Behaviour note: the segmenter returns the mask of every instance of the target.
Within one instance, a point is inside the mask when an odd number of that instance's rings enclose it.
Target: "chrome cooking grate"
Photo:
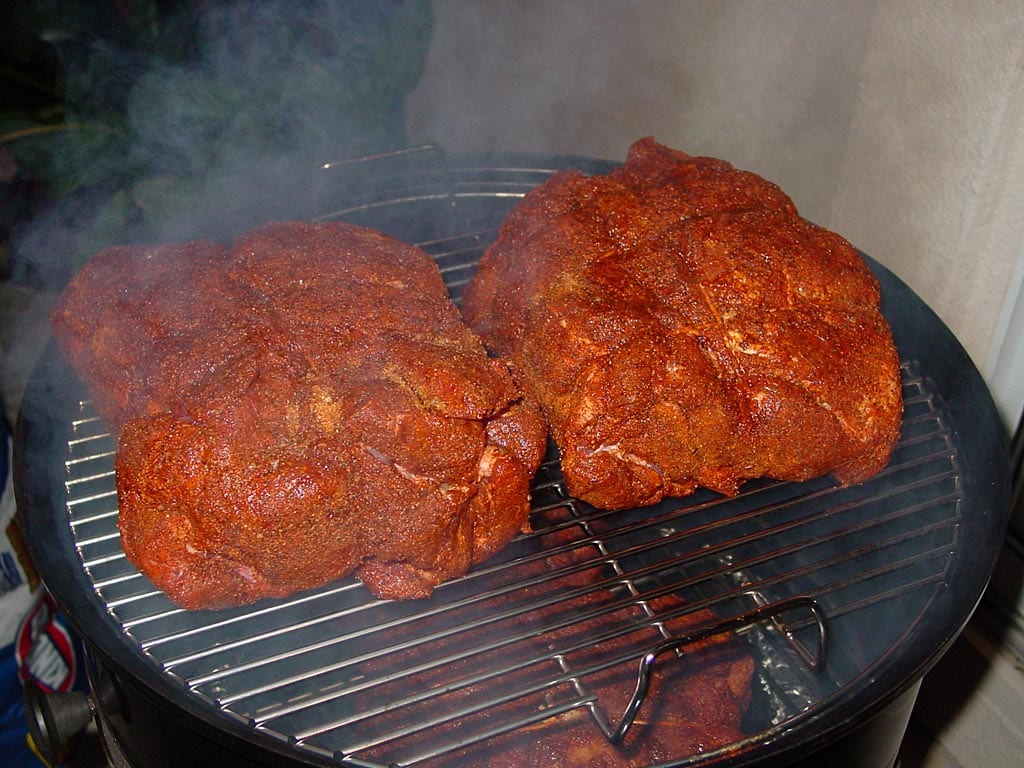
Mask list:
[[[614,664],[636,669],[641,657],[671,637],[665,626],[709,608],[720,622],[732,622],[759,665],[755,699],[747,727],[753,738],[767,738],[828,707],[846,687],[869,676],[914,638],[907,616],[923,617],[946,583],[956,549],[963,491],[954,442],[930,387],[910,360],[903,367],[905,407],[902,436],[889,467],[867,483],[843,489],[827,478],[801,483],[751,482],[734,499],[703,492],[643,509],[609,513],[568,498],[553,454],[534,482],[532,533],[518,537],[504,551],[463,578],[441,586],[429,601],[385,602],[373,599],[356,580],[347,580],[289,598],[211,613],[179,610],[126,560],[120,547],[113,470],[114,442],[84,401],[67,445],[67,507],[76,547],[93,587],[114,621],[160,672],[178,683],[199,706],[318,759],[363,766],[418,764],[478,740],[576,709],[586,710],[611,739],[622,712],[609,712],[588,688],[589,677]],[[493,229],[486,225],[454,238],[438,238],[422,245],[436,257],[456,298]],[[683,663],[667,653],[656,664]],[[612,654],[589,653],[596,647],[615,648]]]
[[[687,599],[687,611],[709,607],[725,619],[798,596],[813,598],[827,617],[831,641],[824,673],[816,673],[806,658],[815,648],[817,628],[806,616],[790,615],[788,625],[752,624],[746,631],[763,662],[762,682],[773,710],[763,727],[777,729],[834,695],[901,643],[886,627],[906,628],[896,618],[922,614],[943,580],[955,544],[960,500],[959,479],[948,436],[922,382],[906,372],[907,414],[901,443],[884,474],[864,485],[842,489],[824,480],[798,485],[775,483],[754,484],[733,500],[705,494],[625,513],[597,512],[565,496],[556,461],[545,464],[535,489],[534,533],[516,540],[503,554],[463,579],[441,587],[430,602],[390,603],[373,600],[357,582],[345,581],[289,599],[218,612],[189,612],[175,608],[123,557],[116,528],[116,495],[113,489],[113,443],[85,405],[68,447],[68,510],[82,562],[111,615],[154,663],[205,703],[302,749],[335,755],[371,753],[397,738],[467,716],[461,708],[446,713],[436,688],[438,669],[500,647],[503,662],[463,680],[445,680],[449,688],[491,677],[501,697],[544,698],[536,719],[593,703],[585,689],[586,670],[566,670],[563,661],[579,648],[560,647],[538,657],[532,637],[559,629],[559,621],[524,626],[522,616],[554,613],[571,622],[589,618],[571,610],[572,603],[595,591],[604,594],[598,613],[612,616],[632,607],[632,614],[609,625],[612,635],[647,626],[649,634],[612,662],[631,664],[661,639],[658,624],[670,618],[648,607],[659,595],[675,593]],[[418,712],[430,703],[430,717],[406,724],[402,732],[373,733],[372,720],[400,706]],[[531,690],[502,691],[501,680],[528,665],[550,670]],[[571,563],[537,573],[536,564],[553,552],[566,555]],[[514,718],[489,728],[498,731],[527,724],[519,708]],[[406,757],[407,764],[455,746],[440,742],[425,755]],[[483,622],[492,629],[490,641],[482,645],[476,632]],[[580,588],[572,577],[588,571],[592,585]],[[516,598],[529,583],[539,587],[526,602]],[[496,707],[498,699],[472,703],[475,709]],[[424,689],[414,684],[417,675],[433,683]],[[460,634],[472,643],[454,652]],[[561,537],[554,547],[545,543],[555,533]],[[871,616],[867,631],[857,614]]]

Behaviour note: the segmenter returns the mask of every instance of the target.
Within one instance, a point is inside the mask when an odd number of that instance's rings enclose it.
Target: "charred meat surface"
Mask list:
[[[791,200],[776,185],[715,158],[692,157],[644,138],[632,146],[625,165],[602,177],[564,170],[531,192],[509,215],[462,297],[463,314],[490,347],[508,360],[515,378],[540,405],[559,451],[570,493],[601,508],[634,507],[689,493],[701,486],[732,495],[745,480],[762,477],[799,481],[830,473],[845,484],[864,480],[886,465],[898,436],[902,410],[899,361],[890,330],[879,310],[879,283],[848,241],[799,217]]]
[[[188,608],[226,607],[316,586],[355,572],[378,597],[417,598],[497,551],[528,524],[528,489],[546,444],[543,424],[535,408],[523,402],[503,363],[489,358],[450,300],[436,265],[426,253],[378,232],[346,224],[281,223],[254,230],[226,248],[210,243],[111,248],[97,255],[71,283],[51,316],[56,340],[90,390],[98,413],[119,441],[115,463],[122,543],[129,559],[176,603]]]

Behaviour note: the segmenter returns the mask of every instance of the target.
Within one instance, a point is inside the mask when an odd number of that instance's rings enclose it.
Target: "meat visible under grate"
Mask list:
[[[489,766],[493,768],[626,768],[660,764],[721,748],[743,739],[742,722],[751,700],[755,663],[746,646],[729,631],[684,645],[679,655],[668,653],[654,664],[650,688],[622,744],[610,744],[584,704],[564,710],[565,703],[585,698],[614,728],[635,691],[639,659],[667,636],[681,638],[719,620],[709,608],[690,608],[673,593],[629,599],[624,587],[605,570],[594,548],[574,544],[571,528],[555,528],[538,536],[537,546],[548,555],[509,567],[516,589],[498,591],[484,603],[454,611],[467,623],[456,635],[446,636],[446,625],[455,621],[442,614],[420,616],[399,631],[383,630],[372,641],[382,654],[361,666],[361,682],[370,684],[355,697],[355,712],[373,712],[385,701],[399,702],[422,693],[425,700],[385,708],[369,721],[352,724],[361,739],[384,742],[356,756],[384,764],[399,764],[444,745],[466,744],[424,762],[423,766]],[[443,720],[423,730],[411,726],[436,718]],[[409,636],[434,640],[408,648]],[[494,735],[516,721],[529,724]]]
[[[522,402],[503,363],[490,359],[449,299],[437,266],[426,253],[378,232],[347,224],[274,224],[240,237],[230,249],[203,242],[142,248],[115,247],[98,254],[71,283],[52,317],[56,339],[90,388],[98,412],[118,440],[116,474],[122,542],[128,558],[177,603],[193,609],[239,604],[317,586],[355,571],[377,596],[389,598],[419,597],[498,550],[527,525],[529,482],[541,459],[546,437],[538,412]]]
[[[863,480],[885,466],[897,439],[902,410],[898,355],[879,307],[879,284],[848,241],[801,218],[789,198],[775,185],[714,158],[695,158],[645,139],[632,146],[626,164],[604,177],[563,171],[533,191],[511,212],[463,295],[463,314],[489,345],[509,360],[514,376],[540,404],[560,453],[569,492],[601,508],[633,507],[692,492],[699,485],[732,495],[744,480],[765,476],[796,481],[830,473],[846,484]]]

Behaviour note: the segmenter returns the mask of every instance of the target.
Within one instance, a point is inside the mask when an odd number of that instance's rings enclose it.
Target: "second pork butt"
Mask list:
[[[463,315],[493,349],[509,360],[515,377],[541,406],[558,447],[569,491],[601,508],[635,507],[690,493],[699,485],[732,495],[744,480],[765,476],[796,481],[831,473],[845,484],[864,480],[886,465],[898,436],[902,410],[899,362],[889,327],[879,311],[879,283],[848,241],[799,217],[791,200],[773,183],[714,158],[692,157],[644,138],[631,147],[626,163],[606,176],[562,171],[534,190],[510,213],[463,296]]]
[[[244,603],[312,587],[355,572],[377,596],[389,598],[416,598],[495,552],[527,525],[529,481],[541,458],[546,436],[538,412],[522,402],[504,364],[490,359],[451,303],[436,265],[427,253],[375,231],[343,224],[286,223],[267,226],[241,237],[229,248],[202,242],[141,248],[115,247],[98,254],[70,284],[52,316],[56,339],[91,391],[97,410],[118,441],[115,465],[122,542],[127,557],[175,602],[191,609]]]

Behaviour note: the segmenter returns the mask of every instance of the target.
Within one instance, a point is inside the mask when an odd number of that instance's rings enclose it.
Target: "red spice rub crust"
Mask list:
[[[624,166],[603,177],[563,171],[533,191],[512,211],[463,296],[463,314],[490,347],[508,359],[518,383],[540,404],[558,448],[570,492],[603,508],[635,507],[690,493],[699,485],[732,495],[744,480],[766,476],[797,481],[831,473],[845,484],[865,480],[886,465],[898,436],[902,412],[899,361],[890,330],[879,309],[879,286],[861,257],[844,238],[800,218],[791,200],[773,183],[714,158],[692,157],[644,138],[632,147]]]
[[[410,598],[428,595],[434,586],[494,553],[527,525],[529,482],[540,461],[546,438],[538,412],[521,398],[503,363],[490,359],[451,303],[436,265],[425,252],[375,231],[344,224],[287,223],[267,226],[239,238],[230,249],[202,241],[145,248],[114,247],[97,255],[71,283],[51,317],[56,339],[91,391],[97,410],[117,439],[116,474],[122,542],[127,557],[176,603],[189,608],[211,608],[244,603],[314,587],[354,572],[381,598]]]

